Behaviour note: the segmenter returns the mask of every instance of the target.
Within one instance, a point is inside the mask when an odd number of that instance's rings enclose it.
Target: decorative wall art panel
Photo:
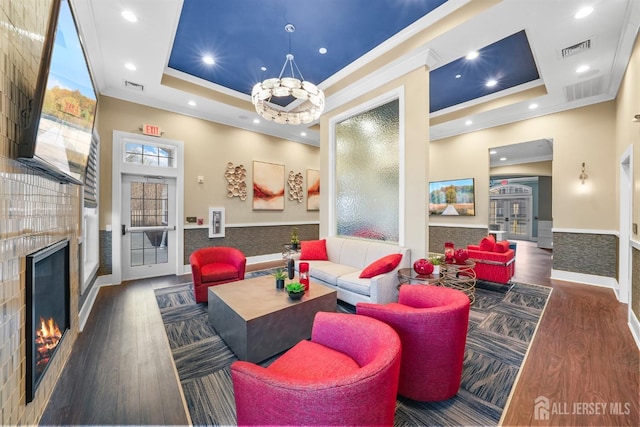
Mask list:
[[[301,204],[304,197],[303,184],[303,176],[301,172],[295,173],[297,172],[290,171],[288,176],[289,194],[289,200],[296,200]]]
[[[320,171],[318,170],[307,169],[307,210],[314,211],[319,210],[320,194]]]
[[[225,172],[225,177],[227,181],[227,198],[239,197],[243,202],[247,197],[247,186],[245,181],[246,175],[246,168],[242,165],[234,166],[233,162],[228,162],[226,171]]]
[[[285,169],[284,165],[255,161],[253,163],[253,210],[284,210],[285,174]]]

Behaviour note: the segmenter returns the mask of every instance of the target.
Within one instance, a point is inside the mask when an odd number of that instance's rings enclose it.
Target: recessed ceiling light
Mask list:
[[[574,16],[575,19],[580,19],[585,17],[589,15],[594,11],[593,7],[589,6],[587,6],[578,10],[578,11]]]
[[[472,60],[478,57],[479,55],[480,54],[476,51],[471,51],[466,55],[466,59],[468,60]]]
[[[590,68],[590,66],[588,65],[581,65],[576,69],[576,73],[583,73],[589,70]]]
[[[202,59],[204,63],[209,64],[207,65],[212,65],[216,62],[215,61],[212,56],[206,55],[202,57]]]
[[[506,161],[508,159],[506,157],[502,157],[498,160],[502,161]]]
[[[457,79],[461,78],[462,77],[461,74],[456,74],[455,77]]]
[[[255,124],[259,124],[260,122],[260,120],[256,118],[256,119],[253,120],[254,125]]]
[[[324,55],[325,54],[327,53],[327,49],[323,47],[319,49],[319,53]]]
[[[528,108],[532,110],[535,109],[539,108],[538,107],[538,104],[536,103],[531,103]]]
[[[301,132],[300,135],[303,136],[303,137],[307,135],[306,132]]]
[[[469,126],[469,125],[473,124],[472,120],[467,120],[465,123],[465,125]]]
[[[491,79],[487,81],[486,84],[487,87],[492,87],[496,85],[497,84],[497,80],[493,79]]]
[[[490,155],[494,155],[498,153],[497,152],[496,150],[490,150],[489,153]]]
[[[267,68],[264,66],[263,65],[260,69],[262,70],[260,71],[267,71]]]
[[[196,102],[192,100],[191,99],[188,103],[188,105],[192,106],[196,106]]]
[[[136,70],[136,66],[132,63],[126,63],[125,66],[128,70],[134,71]]]
[[[128,10],[124,10],[123,12],[122,10],[121,16],[126,20],[133,23],[137,22],[138,18],[137,17],[132,11]]]

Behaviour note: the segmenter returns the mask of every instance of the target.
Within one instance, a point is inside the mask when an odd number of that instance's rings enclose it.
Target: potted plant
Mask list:
[[[275,270],[272,274],[274,276],[276,283],[276,289],[280,289],[284,288],[284,282],[288,275],[286,271],[285,271],[281,268]]]
[[[301,299],[305,292],[305,289],[304,285],[298,282],[293,282],[286,285],[285,286],[286,291],[288,292],[289,296],[292,300],[296,300]]]
[[[297,250],[298,248],[299,242],[300,244],[298,233],[298,229],[297,227],[293,227],[291,235],[291,241],[290,239],[291,244],[291,248],[294,250]]]
[[[442,256],[436,255],[434,255],[429,257],[430,262],[431,262],[434,267],[432,274],[436,276],[440,274],[440,267],[444,262],[444,260]]]

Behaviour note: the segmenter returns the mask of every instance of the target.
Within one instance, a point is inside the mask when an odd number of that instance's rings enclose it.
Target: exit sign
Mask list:
[[[147,124],[143,124],[142,126],[142,130],[143,134],[157,137],[161,136],[161,132],[159,127],[154,125]]]

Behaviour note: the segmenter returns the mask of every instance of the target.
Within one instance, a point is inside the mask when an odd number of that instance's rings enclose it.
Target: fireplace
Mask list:
[[[58,348],[70,326],[69,304],[70,286],[69,263],[69,240],[63,240],[27,256],[26,263],[26,323],[25,327],[26,349],[26,402],[32,401],[39,383],[51,361],[55,356]]]

